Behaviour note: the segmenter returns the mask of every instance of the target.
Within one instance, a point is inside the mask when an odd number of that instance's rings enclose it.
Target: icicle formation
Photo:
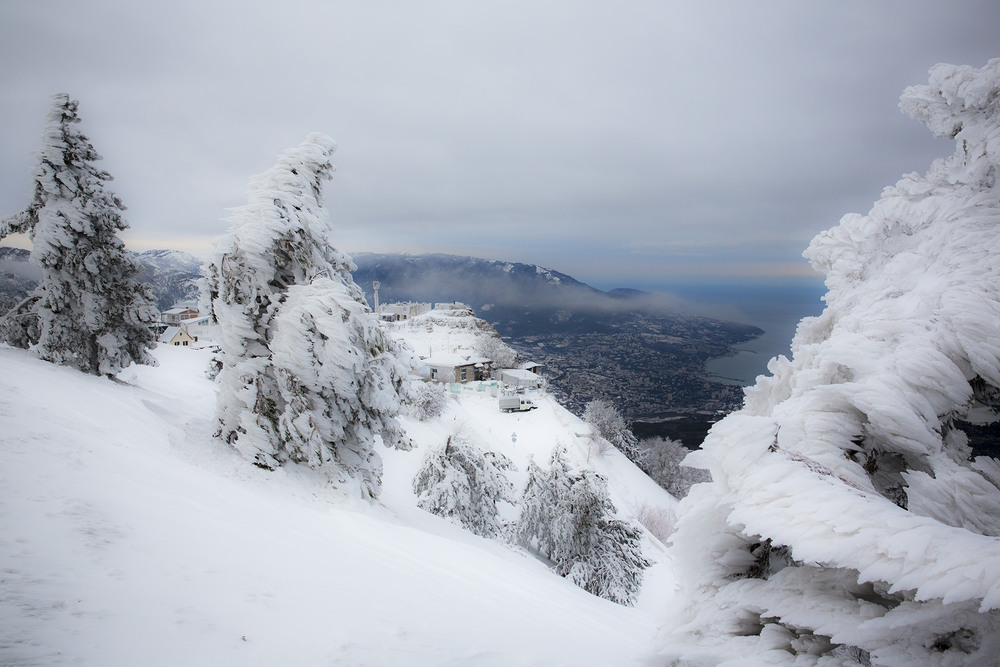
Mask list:
[[[713,643],[727,640],[759,654],[759,662],[821,664],[990,664],[1000,652],[1000,465],[996,459],[972,456],[960,424],[996,422],[1000,400],[1000,210],[996,177],[1000,158],[1000,58],[981,69],[940,65],[931,70],[930,84],[906,89],[900,108],[957,144],[954,156],[935,161],[924,178],[912,173],[885,191],[868,216],[846,215],[837,227],[816,237],[805,254],[827,277],[827,307],[820,316],[802,321],[792,344],[792,361],[779,356],[747,394],[745,408],[720,422],[689,461],[710,470],[715,483],[696,486],[683,503],[673,549],[691,603],[688,630]]]
[[[333,473],[359,480],[366,495],[376,497],[380,489],[381,461],[372,448],[377,435],[387,444],[408,449],[409,443],[395,419],[407,388],[408,373],[398,360],[399,347],[383,335],[350,274],[354,263],[331,245],[329,220],[320,200],[322,184],[334,172],[331,160],[336,145],[327,137],[314,133],[300,146],[285,152],[274,167],[251,181],[248,205],[234,212],[230,233],[217,247],[205,271],[210,304],[221,330],[222,362],[218,403],[219,436],[235,446],[245,457],[268,469],[290,460],[330,469]]]
[[[89,141],[76,127],[78,102],[63,94],[55,95],[35,169],[35,194],[27,209],[0,222],[0,239],[11,233],[27,233],[33,242],[29,261],[42,269],[44,275],[37,288],[0,320],[0,338],[13,346],[32,349],[43,359],[97,375],[113,376],[132,363],[156,365],[148,350],[156,344],[149,326],[159,317],[151,289],[135,280],[140,267],[126,251],[117,233],[129,228],[122,216],[123,203],[103,186],[113,177],[93,164],[101,158]]]

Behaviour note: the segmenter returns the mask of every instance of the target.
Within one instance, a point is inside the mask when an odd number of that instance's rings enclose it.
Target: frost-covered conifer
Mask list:
[[[269,469],[290,460],[333,469],[361,481],[367,495],[378,495],[382,462],[372,448],[377,435],[388,445],[409,448],[409,442],[394,419],[408,391],[408,375],[397,359],[402,350],[382,333],[349,272],[355,268],[349,257],[333,248],[329,218],[321,203],[322,184],[334,172],[331,158],[336,146],[328,137],[314,133],[302,144],[281,154],[276,165],[250,182],[248,204],[234,212],[230,234],[219,243],[205,269],[207,296],[220,327],[222,369],[219,374],[218,434],[250,460]]]
[[[409,370],[400,362],[398,345],[382,332],[367,306],[355,299],[349,286],[339,281],[318,277],[307,285],[291,285],[273,321],[271,365],[275,373],[278,395],[276,407],[279,444],[278,456],[294,462],[335,470],[360,481],[368,495],[375,497],[380,493],[381,461],[373,447],[377,436],[387,445],[409,449],[409,440],[396,419]]]
[[[593,471],[584,469],[574,474],[569,491],[556,522],[558,538],[553,556],[556,563],[556,572],[592,594],[622,605],[634,605],[642,584],[644,570],[653,564],[642,556],[642,533],[638,527],[614,517],[616,510],[608,495],[606,480]]]
[[[638,460],[638,442],[624,418],[613,404],[603,399],[593,399],[586,405],[583,417],[584,421],[588,423],[602,440],[615,447],[633,461]],[[606,450],[606,445],[600,448],[601,454]]]
[[[574,470],[570,466],[568,453],[563,446],[553,451],[548,471],[544,471],[532,462],[522,500],[522,513],[513,531],[515,539],[524,546],[548,558],[556,572],[594,595],[625,605],[633,605],[641,587],[644,570],[653,564],[642,556],[640,528],[614,517],[617,511],[608,494],[607,483],[603,477],[590,469]]]
[[[443,446],[430,450],[413,481],[413,489],[418,498],[418,507],[448,519],[479,536],[493,538],[501,536],[503,523],[498,511],[498,503],[516,503],[516,497],[513,485],[505,473],[514,469],[513,463],[505,455],[494,452],[484,452],[474,445],[452,435]]]
[[[0,221],[0,239],[11,233],[27,233],[32,240],[31,262],[41,268],[44,275],[36,289],[0,321],[0,338],[14,346],[33,349],[42,359],[76,368],[87,373],[112,376],[132,363],[156,365],[148,350],[156,344],[149,326],[158,316],[151,288],[136,281],[139,268],[116,234],[129,226],[122,217],[123,203],[103,186],[113,177],[93,164],[101,158],[87,139],[76,127],[78,102],[61,93],[55,97],[38,155],[33,199],[26,210]]]
[[[910,174],[888,189],[867,215],[846,215],[838,226],[816,237],[805,254],[827,278],[826,310],[801,322],[792,345],[792,360],[778,356],[768,366],[772,374],[748,389],[744,409],[717,423],[691,461],[710,470],[714,482],[696,486],[683,501],[672,550],[690,617],[685,630],[711,644],[727,643],[741,650],[740,664],[994,665],[1000,646],[1000,461],[972,456],[962,424],[996,422],[1000,412],[1000,186],[1000,58],[979,69],[938,64],[931,71],[929,84],[906,89],[899,106],[957,145],[953,156],[935,161],[925,176]]]
[[[550,559],[556,548],[556,525],[559,505],[568,493],[570,482],[570,466],[568,460],[568,453],[564,447],[558,447],[552,451],[548,470],[543,469],[532,459],[529,463],[525,487],[521,495],[521,513],[512,531],[514,540],[523,546],[545,557]]]

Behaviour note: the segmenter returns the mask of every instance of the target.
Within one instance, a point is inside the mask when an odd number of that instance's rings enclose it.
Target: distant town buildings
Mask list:
[[[215,327],[209,315],[200,315],[199,309],[188,306],[177,306],[161,313],[161,320],[157,328],[157,340],[162,343],[183,347],[192,347],[199,343],[212,340]]]

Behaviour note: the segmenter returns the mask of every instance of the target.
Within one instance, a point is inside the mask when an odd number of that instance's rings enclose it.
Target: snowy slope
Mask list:
[[[525,415],[502,415],[485,396],[472,392],[459,397],[441,422],[408,424],[420,446],[412,452],[385,451],[385,493],[377,506],[343,496],[315,471],[292,466],[271,473],[254,467],[211,436],[215,386],[203,376],[207,351],[159,347],[160,367],[127,368],[118,384],[41,362],[23,351],[0,347],[0,569],[0,664],[295,665],[615,665],[638,664],[649,652],[661,603],[673,593],[668,565],[652,540],[647,555],[662,562],[650,570],[638,608],[626,608],[588,595],[522,552],[471,535],[415,507],[409,483],[424,448],[457,427],[473,430],[483,441],[501,446],[522,466],[530,454],[545,458],[557,439],[575,441],[580,422],[552,403]],[[642,476],[627,462],[611,457],[600,462],[624,506],[634,503],[671,503],[657,487],[642,486]]]

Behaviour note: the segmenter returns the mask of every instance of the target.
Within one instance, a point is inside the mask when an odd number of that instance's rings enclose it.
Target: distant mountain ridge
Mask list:
[[[201,261],[189,253],[175,250],[150,250],[134,253],[141,267],[138,280],[151,286],[157,301],[157,308],[165,310],[180,302],[197,302],[199,295],[198,281],[200,277]],[[17,304],[36,286],[41,278],[41,270],[28,262],[30,252],[24,249],[0,246],[0,314]]]
[[[371,301],[373,293],[372,282],[377,280],[381,282],[380,297],[381,302],[400,301],[424,301],[433,302],[462,301],[478,310],[486,306],[530,303],[535,306],[567,304],[581,307],[608,295],[561,272],[535,265],[445,254],[418,255],[362,252],[352,256],[358,267],[352,276]]]
[[[632,419],[654,419],[664,414],[733,409],[742,401],[741,389],[710,381],[703,366],[707,359],[731,354],[735,345],[760,335],[761,330],[747,325],[694,316],[671,310],[671,303],[662,296],[629,289],[599,290],[561,272],[529,264],[441,254],[416,255],[361,252],[352,256],[358,268],[352,276],[373,305],[373,281],[380,281],[380,301],[461,302],[470,306],[524,357],[544,365],[554,394],[577,414],[592,398],[608,398]],[[138,279],[151,285],[161,311],[181,302],[193,303],[198,300],[201,261],[188,253],[174,250],[148,250],[134,255],[143,267]],[[41,273],[27,262],[28,250],[0,247],[0,313],[17,303],[36,285]]]

